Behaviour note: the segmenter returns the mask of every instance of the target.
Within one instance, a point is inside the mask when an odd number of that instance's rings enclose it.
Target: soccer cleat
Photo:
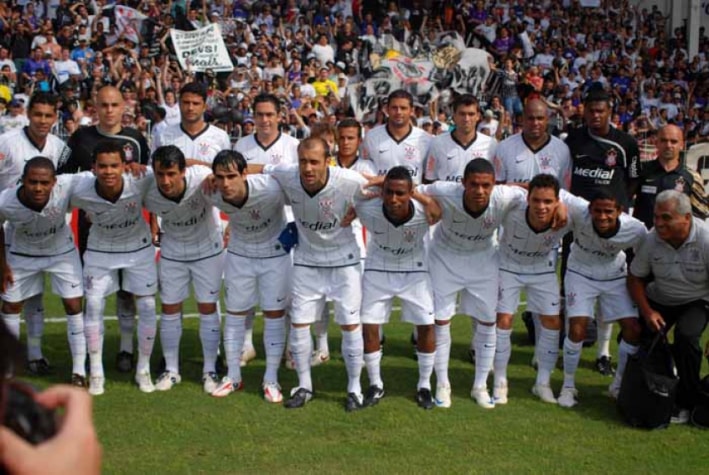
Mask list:
[[[277,383],[268,382],[264,382],[262,386],[263,392],[264,400],[271,403],[282,403],[283,398],[280,385]]]
[[[208,372],[203,374],[202,378],[203,388],[204,392],[208,394],[212,394],[217,388],[219,384],[218,376],[216,372]]]
[[[446,408],[451,408],[451,389],[450,385],[441,386],[443,385],[438,385],[436,389],[436,396],[434,401],[437,407]]]
[[[105,377],[101,376],[91,376],[89,379],[89,387],[88,392],[93,396],[98,396],[104,394],[105,390],[104,391]]]
[[[475,353],[475,349],[473,348],[469,348],[468,351],[468,357],[470,362],[474,365],[475,363],[476,354]]]
[[[605,376],[612,376],[615,374],[615,370],[612,365],[611,357],[605,355],[595,360],[595,367],[596,371]]]
[[[496,405],[503,405],[508,403],[508,385],[504,384],[494,386],[493,391],[493,403]]]
[[[325,353],[320,350],[315,350],[311,357],[311,367],[318,366],[327,362],[331,359],[329,353]]]
[[[150,373],[147,371],[144,372],[136,373],[135,377],[135,381],[138,386],[140,391],[144,393],[151,393],[155,391],[155,387],[151,379]]]
[[[167,391],[171,389],[175,385],[181,383],[181,376],[177,373],[169,371],[164,371],[157,379],[155,385],[155,389],[159,391]]]
[[[569,408],[574,407],[578,402],[577,397],[578,393],[576,389],[568,387],[563,387],[557,400],[558,404],[562,407]]]
[[[250,347],[245,347],[242,351],[240,359],[240,367],[244,367],[251,361],[256,358],[257,355],[254,346],[248,346]]]
[[[52,373],[52,368],[47,359],[43,357],[35,360],[28,361],[27,365],[27,369],[29,373],[33,375],[38,376],[48,375]]]
[[[348,393],[345,405],[346,412],[353,412],[364,408],[364,400],[362,394]]]
[[[133,354],[125,351],[120,351],[116,356],[116,368],[118,372],[125,373],[132,372],[134,368],[134,361]]]
[[[688,424],[690,417],[690,411],[686,409],[675,408],[671,416],[670,421],[671,424]]]
[[[210,392],[211,396],[220,398],[229,396],[233,392],[243,389],[243,381],[235,382],[226,375],[211,393]]]
[[[302,408],[311,400],[313,396],[313,392],[305,388],[300,387],[296,387],[291,391],[291,395],[289,399],[284,403],[284,407],[289,409],[294,408]]]
[[[377,405],[380,400],[385,396],[385,392],[383,388],[375,385],[371,385],[368,389],[363,403],[365,407],[371,407]]]
[[[86,378],[84,375],[76,374],[78,373],[73,373],[71,379],[71,385],[75,387],[82,388],[87,388],[88,386]]]
[[[532,393],[540,399],[541,401],[552,404],[557,404],[557,399],[556,399],[550,386],[541,384],[535,384],[532,388]]]
[[[429,388],[420,388],[417,392],[416,397],[416,401],[419,407],[427,410],[434,409],[435,405],[431,391]]]
[[[474,399],[479,406],[485,409],[493,409],[495,406],[495,401],[490,396],[486,387],[479,387],[477,388],[473,387],[470,394],[472,399]]]

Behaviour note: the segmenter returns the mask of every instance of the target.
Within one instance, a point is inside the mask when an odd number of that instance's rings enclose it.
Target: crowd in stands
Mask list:
[[[68,0],[14,0],[0,2],[0,119],[1,132],[27,124],[22,109],[34,91],[52,91],[62,96],[61,119],[56,132],[66,137],[79,127],[96,123],[95,94],[100,85],[118,85],[127,102],[123,124],[133,126],[149,136],[151,128],[163,121],[169,124],[180,122],[176,93],[185,82],[200,81],[209,87],[209,120],[228,130],[233,140],[252,132],[252,99],[260,92],[276,93],[282,100],[282,129],[299,137],[307,136],[314,122],[335,122],[352,114],[346,89],[364,79],[360,68],[363,43],[390,33],[400,42],[429,41],[441,31],[457,31],[469,46],[484,48],[494,56],[490,86],[496,93],[486,98],[485,113],[478,129],[501,140],[518,130],[522,101],[531,96],[543,97],[555,111],[554,128],[558,135],[581,121],[584,92],[599,83],[615,97],[612,123],[652,146],[653,132],[667,123],[682,127],[689,145],[709,137],[709,89],[704,84],[709,64],[707,35],[701,29],[698,55],[688,57],[686,29],[668,30],[668,19],[656,8],[636,7],[637,2],[602,0],[600,8],[585,8],[576,0],[483,0],[458,2],[427,0],[382,1],[342,0],[246,0],[186,1],[132,0],[120,3],[135,8],[149,18],[140,24],[138,43],[119,33],[109,2],[102,0],[83,2]],[[180,67],[168,32],[172,28],[192,31],[212,22],[219,22],[235,69],[231,73],[195,72]],[[448,131],[450,118],[444,103],[437,101],[435,109],[418,106],[419,125],[434,134]],[[372,121],[382,123],[385,115],[376,113]]]

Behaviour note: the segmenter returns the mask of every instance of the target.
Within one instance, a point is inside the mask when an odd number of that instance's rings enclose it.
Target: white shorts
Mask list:
[[[198,303],[215,303],[219,301],[224,263],[224,252],[211,257],[191,262],[175,261],[161,257],[158,264],[161,302],[168,305],[181,303],[189,297],[189,285],[191,281],[194,290],[195,298]]]
[[[521,290],[526,290],[527,306],[528,311],[544,315],[559,315],[560,307],[559,284],[555,273],[541,274],[519,274],[500,270],[499,277],[497,312],[505,314],[515,314],[518,308]]]
[[[334,302],[335,320],[339,325],[355,325],[360,323],[361,285],[361,266],[359,264],[344,267],[328,268],[319,268],[299,266],[293,266],[292,302],[291,307],[291,319],[293,324],[311,324],[320,319],[326,299],[330,299]]]
[[[460,304],[460,312],[487,323],[494,323],[496,318],[496,306],[498,287],[498,261],[497,252],[493,251],[468,254],[454,254],[443,251],[437,246],[430,246],[429,251],[429,270],[433,287],[435,315],[437,320],[448,321],[456,314],[456,298],[459,291],[461,293]]]
[[[430,275],[425,272],[387,272],[365,271],[362,280],[362,298],[361,319],[363,324],[384,324],[389,322],[393,299],[397,296],[401,303],[401,320],[418,326],[434,324],[433,300]]]
[[[5,292],[2,296],[3,301],[13,303],[22,302],[29,298],[44,292],[44,277],[45,273],[50,275],[52,291],[63,299],[80,298],[83,294],[81,263],[78,253],[75,248],[68,252],[60,255],[48,257],[35,257],[21,256],[7,252],[7,264],[13,272],[14,283],[6,287]]]
[[[158,287],[157,267],[155,261],[155,251],[152,245],[138,251],[126,253],[104,253],[87,250],[84,254],[84,287],[86,296],[107,297],[121,289],[137,296],[155,295]],[[121,274],[121,279],[119,287],[119,270]]]
[[[289,254],[271,258],[248,258],[231,253],[227,253],[225,272],[225,297],[227,310],[231,313],[243,313],[259,304],[262,311],[277,311],[284,310],[288,304],[291,287],[292,260]]]
[[[630,317],[637,318],[639,313],[630,296],[624,278],[610,281],[600,281],[592,280],[568,270],[565,279],[565,298],[566,316],[570,318],[577,317],[587,317],[594,318],[594,309],[597,300],[600,308],[603,322],[611,322]]]

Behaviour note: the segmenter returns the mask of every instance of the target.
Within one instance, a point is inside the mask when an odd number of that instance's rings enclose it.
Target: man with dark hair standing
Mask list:
[[[119,90],[112,86],[104,86],[97,93],[98,125],[78,129],[70,138],[67,145],[72,150],[67,162],[58,167],[58,174],[91,170],[93,166],[93,152],[98,142],[107,141],[117,143],[123,150],[127,166],[138,164],[147,165],[149,161],[149,148],[146,140],[140,132],[133,128],[122,126],[121,121],[125,106],[123,97]],[[134,363],[133,350],[133,337],[135,325],[135,302],[130,294],[121,290],[117,295],[117,312],[121,336],[119,353],[116,358],[117,369],[122,372],[129,372],[133,370]],[[82,258],[87,246],[88,235],[91,224],[86,218],[86,214],[81,210],[78,215],[79,249]]]
[[[611,96],[602,89],[591,88],[584,100],[584,127],[572,130],[566,140],[572,157],[571,193],[590,201],[599,189],[609,190],[623,210],[627,211],[634,193],[640,173],[639,148],[634,138],[612,126],[610,120],[612,109]],[[596,368],[601,374],[609,376],[614,375],[609,348],[612,335],[612,326],[603,323],[601,314],[597,317],[598,334]],[[565,273],[566,263],[571,239],[565,239],[562,260],[562,277]]]

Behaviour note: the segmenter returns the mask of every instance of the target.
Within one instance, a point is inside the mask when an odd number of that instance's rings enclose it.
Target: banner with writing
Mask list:
[[[214,23],[194,31],[170,30],[170,35],[180,64],[183,69],[195,72],[203,72],[209,69],[216,72],[229,72],[234,69],[222,37],[221,30],[218,24]]]

